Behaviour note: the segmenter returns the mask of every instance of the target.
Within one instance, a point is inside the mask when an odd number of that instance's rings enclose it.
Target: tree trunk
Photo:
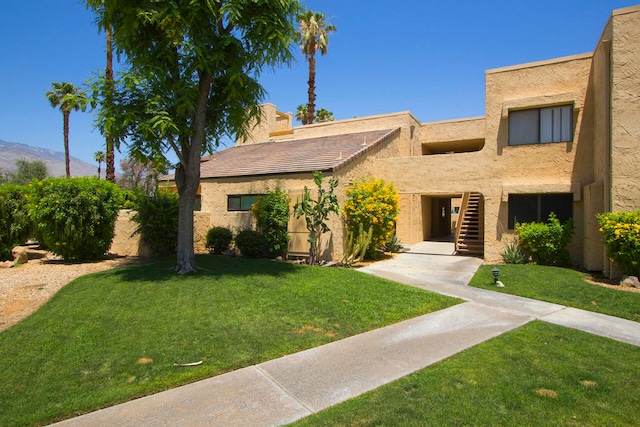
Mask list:
[[[179,274],[185,274],[196,271],[198,267],[195,261],[194,244],[194,234],[193,207],[200,181],[200,164],[202,148],[204,140],[208,97],[211,89],[212,77],[210,73],[200,72],[199,91],[193,120],[190,144],[183,144],[181,163],[176,170],[176,180],[179,196],[179,216],[178,235],[177,264],[176,268]]]
[[[99,162],[98,171],[98,179],[102,178],[101,177],[101,162]]]
[[[315,73],[316,61],[313,55],[308,55],[309,68],[308,91],[308,104],[307,119],[307,123],[310,124],[314,123],[315,107],[315,101],[316,97],[315,92]]]
[[[176,183],[178,187],[179,197],[177,260],[176,269],[179,274],[185,274],[197,271],[198,268],[195,260],[194,243],[194,228],[193,213],[194,201],[199,183],[199,160],[196,164],[198,172],[196,177],[192,175],[194,168],[190,162],[186,162],[185,167],[181,164],[176,170]]]
[[[65,161],[66,177],[70,177],[70,165],[69,142],[69,121],[70,111],[63,111],[63,129],[64,141]]]
[[[113,70],[113,54],[112,31],[112,26],[107,24],[106,31],[106,60],[105,79],[108,86],[108,90],[104,101],[109,105],[113,103],[113,99],[112,92],[114,83]],[[106,154],[105,164],[106,166],[106,181],[115,182],[115,170],[114,147],[114,141],[112,136],[108,132],[105,134]]]

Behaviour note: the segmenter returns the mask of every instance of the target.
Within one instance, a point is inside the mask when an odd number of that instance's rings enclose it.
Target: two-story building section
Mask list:
[[[613,11],[594,52],[486,71],[486,116],[422,124],[410,111],[293,127],[291,113],[280,113],[272,104],[263,105],[263,119],[251,138],[202,160],[201,173],[201,209],[210,215],[209,226],[220,225],[237,229],[251,225],[248,209],[258,195],[277,187],[289,192],[294,204],[305,186],[314,187],[311,172],[318,169],[339,180],[339,203],[345,202],[344,190],[350,183],[364,177],[375,177],[393,183],[400,196],[400,212],[396,232],[402,242],[409,244],[432,239],[455,239],[458,252],[482,256],[488,261],[498,261],[506,242],[512,239],[515,222],[544,221],[552,211],[562,220],[573,218],[576,230],[571,246],[572,263],[590,270],[610,270],[595,215],[606,211],[640,210],[640,5]],[[324,239],[322,254],[325,258],[341,258],[344,231],[341,218],[335,217],[330,221],[331,234]],[[306,231],[301,221],[291,221],[291,253],[307,253]]]

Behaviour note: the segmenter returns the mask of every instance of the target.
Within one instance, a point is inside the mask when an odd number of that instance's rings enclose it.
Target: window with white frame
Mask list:
[[[573,105],[562,105],[550,107],[511,111],[509,113],[509,145],[513,146],[519,145],[560,142],[571,142],[573,139]]]

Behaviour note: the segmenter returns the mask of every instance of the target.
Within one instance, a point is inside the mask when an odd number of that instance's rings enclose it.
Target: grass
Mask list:
[[[571,269],[533,265],[514,265],[507,264],[498,266],[500,273],[499,279],[505,284],[504,288],[497,287],[493,284],[492,265],[482,265],[469,284],[471,286],[554,303],[609,315],[640,322],[640,293],[630,292],[608,288],[587,283],[584,279],[591,276]]]
[[[558,326],[535,321],[516,330],[481,344],[407,377],[297,422],[294,426],[428,426],[493,425],[526,426],[635,426],[640,425],[640,355],[638,347]]]
[[[44,424],[299,351],[450,306],[461,301],[349,270],[301,266],[261,260],[207,256],[198,258],[199,265],[207,270],[194,275],[178,276],[170,269],[174,260],[125,267],[82,277],[67,285],[36,313],[0,334],[0,426]],[[200,362],[196,367],[174,367],[174,363]]]

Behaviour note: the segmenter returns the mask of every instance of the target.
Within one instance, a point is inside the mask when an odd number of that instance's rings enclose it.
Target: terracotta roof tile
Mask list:
[[[365,153],[375,146],[391,140],[399,133],[400,128],[320,137],[313,138],[262,143],[236,146],[203,158],[201,165],[201,178],[215,178],[306,172],[317,170],[328,171],[336,171]]]

